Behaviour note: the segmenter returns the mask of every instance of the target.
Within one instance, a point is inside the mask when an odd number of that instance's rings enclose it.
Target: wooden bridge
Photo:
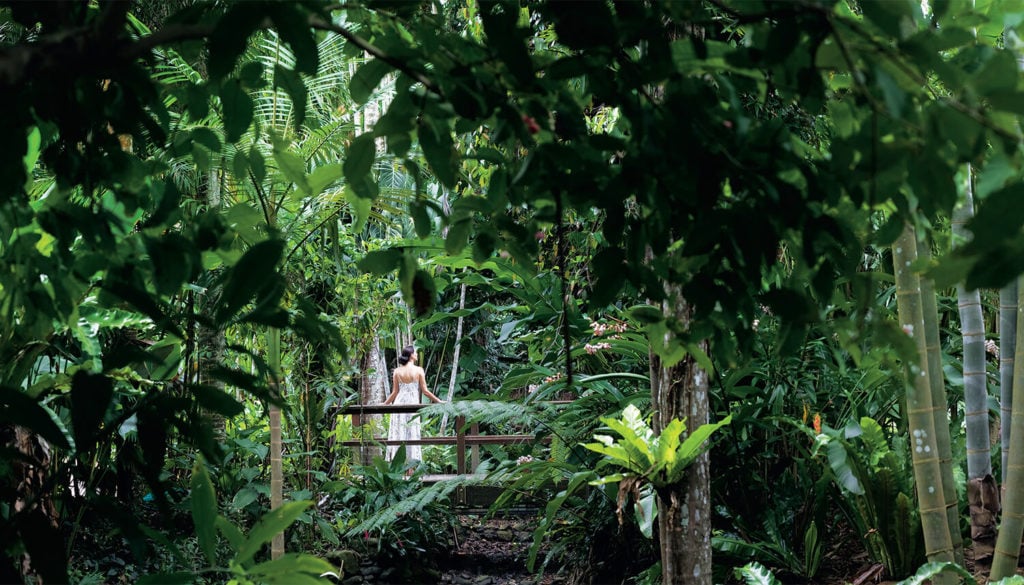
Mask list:
[[[456,416],[454,423],[455,435],[422,437],[416,440],[394,441],[385,436],[379,436],[343,441],[342,445],[350,447],[363,447],[374,444],[387,446],[396,445],[454,445],[456,449],[456,474],[429,474],[421,477],[421,482],[430,483],[470,475],[480,466],[480,446],[489,444],[500,445],[507,445],[537,441],[535,436],[526,434],[496,435],[480,434],[479,424],[473,423],[467,427],[464,416]],[[415,413],[429,405],[425,404],[379,405],[365,405],[358,404],[345,406],[339,413],[351,416],[353,428],[360,426],[366,416],[396,413]],[[464,486],[456,490],[455,506],[471,508],[487,508],[500,493],[500,489],[493,486]]]

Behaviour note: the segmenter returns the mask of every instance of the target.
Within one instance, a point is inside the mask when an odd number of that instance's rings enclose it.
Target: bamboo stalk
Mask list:
[[[955,562],[964,565],[963,539],[960,529],[957,493],[953,472],[950,424],[942,362],[936,295],[933,280],[920,275],[921,301],[926,358],[934,418],[935,435],[947,520],[953,547]],[[930,247],[925,241],[918,240],[918,258],[928,259],[931,257]]]
[[[1007,470],[1010,447],[1011,414],[1013,402],[1013,390],[1016,366],[1016,350],[1018,299],[1019,280],[1015,279],[1001,289],[999,295],[999,330],[1000,410],[1001,472],[1001,483],[1005,484],[1007,480]]]
[[[906,417],[910,434],[912,459],[927,559],[933,562],[954,562],[954,552],[947,515],[935,429],[935,415],[927,366],[920,279],[911,267],[917,258],[917,241],[913,225],[907,224],[900,236],[892,246],[897,297],[897,307],[900,325],[913,337],[917,350],[917,359],[906,363]],[[936,583],[952,582],[951,578],[941,575],[936,577]]]
[[[996,543],[990,577],[990,581],[995,581],[1015,574],[1019,558],[1024,528],[1024,471],[1024,449],[1010,449],[1005,472],[1003,511],[998,537]],[[1024,355],[1017,355],[1014,360],[1013,387],[1013,406],[1010,416],[1010,437],[1024,437]],[[1018,295],[1016,327],[1018,334],[1024,332],[1024,314],[1021,310],[1024,305]],[[1017,338],[1015,350],[1019,352],[1024,351],[1024,344]],[[1018,282],[1018,291],[1022,290]]]

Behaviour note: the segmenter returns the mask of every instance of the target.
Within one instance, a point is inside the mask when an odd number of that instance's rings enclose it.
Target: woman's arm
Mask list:
[[[397,376],[397,372],[393,372],[393,389],[390,395],[386,399],[383,404],[387,405],[393,403],[399,392],[399,388]]]
[[[425,379],[425,374],[421,367],[418,373],[418,376],[421,393],[425,395],[429,398],[434,402],[440,403],[443,401],[432,393],[427,387]]]

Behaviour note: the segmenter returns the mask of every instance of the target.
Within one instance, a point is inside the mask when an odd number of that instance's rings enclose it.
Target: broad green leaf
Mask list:
[[[313,503],[309,501],[297,501],[283,504],[279,507],[264,514],[249,533],[246,539],[236,553],[235,561],[241,564],[245,564],[268,542],[276,535],[292,524]]]
[[[276,267],[283,254],[285,243],[281,240],[267,240],[250,247],[231,270],[222,293],[222,304],[217,311],[217,320],[222,323],[234,315],[252,299],[274,284],[278,277]]]
[[[454,187],[456,180],[456,169],[455,152],[450,131],[446,122],[424,115],[420,120],[418,128],[418,135],[420,144],[427,162],[437,178],[447,187]]]
[[[373,200],[371,199],[359,196],[355,191],[348,187],[345,187],[345,199],[349,204],[356,219],[351,231],[355,233],[360,233],[371,215]]]
[[[381,275],[385,275],[397,269],[402,262],[404,253],[399,249],[386,249],[368,252],[357,264],[361,271]]]
[[[267,576],[284,574],[305,573],[312,574],[316,576],[326,572],[338,572],[338,568],[326,561],[312,555],[297,553],[287,553],[279,558],[260,563],[247,570],[248,575]]]
[[[972,574],[962,567],[955,563],[951,562],[930,562],[921,566],[915,575],[901,581],[896,585],[923,585],[927,583],[932,583],[935,577],[941,573],[946,572],[954,573],[964,578],[965,585],[978,585]]]
[[[71,391],[71,407],[72,429],[75,436],[76,444],[83,445],[89,444],[103,422],[114,395],[113,381],[107,376],[99,374],[90,374],[81,369],[73,376]]]
[[[463,219],[452,224],[449,228],[448,234],[445,243],[445,249],[448,254],[455,255],[461,252],[468,242],[469,233],[472,226],[472,221],[468,219]]]
[[[318,516],[315,519],[321,536],[334,546],[340,545],[340,541],[336,529],[329,523],[322,518]]]
[[[437,288],[433,277],[428,271],[420,269],[415,271],[411,284],[410,293],[415,314],[419,317],[427,315],[433,310],[436,304],[437,294]]]
[[[217,517],[217,507],[216,496],[212,482],[201,457],[193,465],[191,484],[191,510],[194,524],[200,547],[210,565],[217,564],[216,551],[217,547],[215,521]]]
[[[254,108],[252,99],[236,79],[229,79],[224,82],[220,90],[220,94],[225,133],[225,140],[232,143],[237,142],[253,121]]]
[[[338,163],[329,163],[317,167],[311,172],[307,178],[311,195],[316,196],[320,195],[328,186],[342,178],[342,165]]]
[[[431,233],[433,229],[433,224],[428,213],[428,207],[424,202],[417,200],[412,200],[409,205],[410,214],[412,215],[417,236],[421,238],[427,238]]]
[[[41,404],[21,391],[10,387],[0,387],[0,421],[15,424],[32,430],[52,444],[62,449],[72,450],[73,442],[69,433],[58,424],[59,420],[50,408]]]
[[[191,386],[191,388],[199,404],[204,408],[211,411],[228,417],[232,417],[242,413],[245,407],[229,394],[214,386],[200,384]]]
[[[309,25],[309,20],[300,3],[284,2],[271,2],[269,6],[270,15],[281,37],[290,47],[295,58],[295,71],[309,75],[315,75],[318,69],[319,53],[313,29]]]
[[[664,320],[664,312],[658,307],[650,305],[636,305],[628,309],[630,316],[641,323],[648,324],[658,323]]]
[[[212,129],[200,126],[194,127],[191,131],[191,137],[193,141],[202,145],[214,153],[220,152],[221,148],[221,143],[220,139]]]
[[[288,180],[295,184],[296,188],[306,195],[312,194],[306,174],[306,165],[303,159],[288,148],[284,143],[280,144],[276,144],[273,150],[273,155],[279,169]]]
[[[671,480],[678,481],[681,477],[681,470],[707,449],[707,445],[705,444],[712,434],[722,427],[730,424],[732,415],[730,414],[723,419],[715,423],[704,424],[700,426],[687,436],[678,449],[678,464],[682,466],[675,468],[669,478]]]
[[[378,85],[383,78],[393,67],[378,59],[371,59],[361,66],[352,77],[349,86],[350,94],[353,100],[358,104],[363,104],[367,102]]]
[[[211,79],[218,80],[224,78],[232,72],[238,59],[246,49],[248,38],[261,24],[266,15],[264,3],[253,2],[235,5],[220,17],[208,42],[209,59],[207,61],[207,66]]]
[[[742,579],[746,585],[783,585],[763,564],[753,561],[735,570],[735,576]]]
[[[41,149],[41,132],[37,126],[32,126],[28,132],[26,138],[26,150],[22,160],[25,180],[24,185],[25,191],[30,191],[33,181],[33,171],[36,165]]]
[[[356,183],[361,181],[369,175],[376,155],[375,139],[373,133],[365,133],[353,139],[345,154],[345,158],[343,167],[346,180],[350,183]]]
[[[216,527],[227,540],[233,550],[237,551],[245,541],[245,537],[240,530],[223,516],[217,516],[215,522]]]
[[[829,463],[837,480],[842,487],[853,494],[860,495],[865,494],[864,489],[856,474],[851,466],[850,458],[846,448],[840,441],[834,439],[829,442],[827,447]]]

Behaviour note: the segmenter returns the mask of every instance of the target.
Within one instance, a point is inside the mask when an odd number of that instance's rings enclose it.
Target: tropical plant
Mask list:
[[[892,448],[884,429],[873,419],[864,416],[857,425],[848,426],[844,431],[832,431],[816,436],[817,446],[826,450],[830,469],[841,491],[844,502],[843,510],[872,560],[883,565],[888,574],[894,578],[904,578],[924,561],[920,519],[915,502],[915,495],[911,457],[906,451],[905,438],[895,437]]]
[[[326,561],[307,554],[290,554],[257,563],[257,555],[271,540],[294,522],[313,503],[309,501],[291,502],[262,516],[247,534],[218,513],[217,495],[201,457],[196,463],[192,473],[190,500],[193,520],[200,547],[209,566],[198,571],[155,574],[143,577],[139,582],[156,584],[193,583],[197,579],[215,575],[228,578],[228,582],[240,585],[273,584],[321,584],[330,582],[323,577],[338,574],[339,569]],[[222,557],[218,543],[218,533],[227,543],[227,565],[220,564]]]
[[[444,482],[428,487],[421,486],[423,470],[417,467],[409,475],[403,445],[389,462],[377,456],[369,466],[357,466],[350,477],[324,486],[327,491],[334,494],[339,507],[334,509],[333,523],[337,526],[351,549],[372,556],[380,563],[395,566],[398,570],[391,578],[409,582],[422,582],[437,577],[431,573],[453,548],[452,538],[455,528],[449,497],[458,486],[458,482]]]

